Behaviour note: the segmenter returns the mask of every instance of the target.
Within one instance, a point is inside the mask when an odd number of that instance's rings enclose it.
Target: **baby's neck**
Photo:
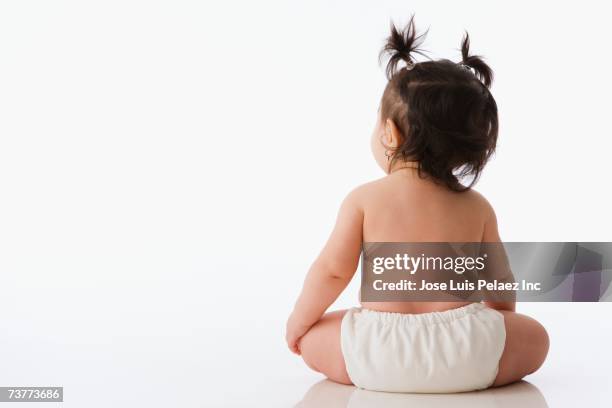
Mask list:
[[[391,174],[398,171],[410,171],[410,169],[415,170],[419,168],[419,163],[415,161],[401,161],[393,164],[389,170],[387,174]]]

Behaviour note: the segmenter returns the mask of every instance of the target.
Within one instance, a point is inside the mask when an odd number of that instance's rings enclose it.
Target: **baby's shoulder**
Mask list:
[[[464,193],[467,198],[475,205],[483,207],[491,207],[491,205],[485,196],[481,193],[473,189],[470,189],[464,192]]]
[[[397,186],[387,177],[383,177],[360,185],[354,188],[349,192],[344,201],[345,205],[362,210],[372,204],[387,203],[395,197],[397,193]],[[495,213],[491,204],[484,195],[473,189],[461,192],[456,192],[449,190],[441,195],[434,194],[433,199],[441,199],[446,202],[470,212],[479,214],[485,218],[495,217]],[[402,188],[403,193],[404,195],[406,190]]]
[[[345,198],[345,202],[358,207],[363,208],[366,203],[371,200],[379,196],[387,187],[385,182],[385,178],[382,178],[359,185],[351,190]]]
[[[470,189],[466,191],[458,194],[463,195],[465,199],[471,208],[486,218],[496,215],[495,214],[493,207],[489,201],[484,195],[473,189]]]

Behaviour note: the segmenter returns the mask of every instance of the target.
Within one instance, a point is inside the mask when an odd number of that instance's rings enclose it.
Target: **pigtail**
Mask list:
[[[391,33],[386,42],[379,56],[379,60],[382,61],[383,57],[387,55],[389,56],[386,68],[387,79],[391,79],[396,72],[399,63],[403,61],[408,69],[412,68],[416,62],[414,58],[414,54],[418,54],[425,56],[425,51],[419,48],[423,42],[427,32],[417,35],[414,20],[413,14],[409,22],[403,30],[398,30],[395,25],[391,22]]]
[[[470,40],[469,35],[466,31],[461,44],[462,61],[461,64],[466,67],[472,69],[477,78],[488,88],[490,88],[493,78],[493,70],[483,61],[483,57],[476,55],[469,55]]]

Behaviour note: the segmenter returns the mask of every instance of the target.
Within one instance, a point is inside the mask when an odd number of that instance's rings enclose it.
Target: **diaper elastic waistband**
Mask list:
[[[427,325],[451,322],[469,315],[474,315],[487,307],[481,303],[473,303],[465,306],[440,312],[433,312],[418,314],[409,314],[390,312],[385,312],[362,308],[357,308],[356,313],[359,313],[361,318],[370,319],[384,322],[400,324],[414,324]]]

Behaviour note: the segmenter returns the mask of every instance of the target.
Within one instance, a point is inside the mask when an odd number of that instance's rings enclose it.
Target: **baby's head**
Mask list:
[[[413,59],[416,54],[424,55],[420,47],[425,34],[416,35],[413,16],[403,32],[392,25],[391,33],[380,55],[389,57],[386,72],[389,80],[382,97],[377,124],[372,138],[372,150],[379,165],[388,173],[399,167],[407,167],[407,162],[419,168],[419,174],[456,191],[466,190],[473,186],[496,146],[498,131],[497,105],[489,90],[493,76],[492,70],[480,57],[469,55],[469,37],[466,32],[461,44],[462,60],[459,64],[446,59],[417,62]],[[463,177],[472,177],[471,182],[467,186],[460,183]]]

